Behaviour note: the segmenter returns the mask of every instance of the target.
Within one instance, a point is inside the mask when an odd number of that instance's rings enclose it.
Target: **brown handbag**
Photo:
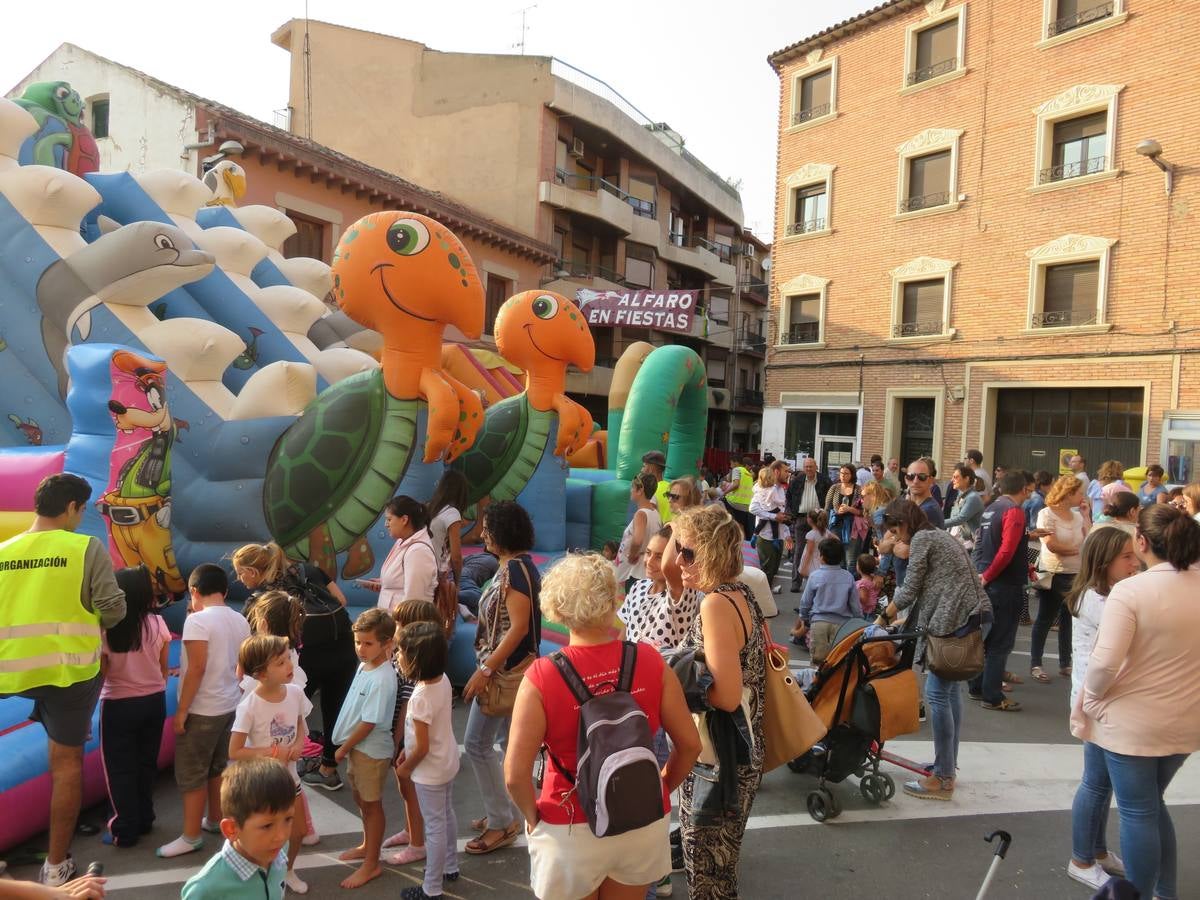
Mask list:
[[[478,697],[480,708],[485,715],[496,717],[511,717],[517,693],[525,673],[537,658],[537,649],[535,643],[535,650],[514,666],[507,669],[497,669],[488,680],[486,688]],[[495,605],[489,629],[488,646],[495,648],[496,633],[500,620],[500,604],[504,602],[504,596],[509,586],[507,580],[507,569],[505,569],[503,592]],[[533,598],[530,596],[530,635],[535,636]],[[523,562],[517,560],[531,588],[533,583]]]
[[[764,708],[763,713],[764,753],[763,772],[768,772],[789,761],[801,756],[826,735],[828,730],[824,722],[812,709],[790,670],[786,653],[772,643],[769,632],[764,624],[766,671]]]
[[[459,614],[458,589],[452,573],[447,571],[438,574],[435,590],[434,599],[446,638],[450,640],[454,632]]]
[[[984,642],[980,624],[972,623],[965,634],[955,633],[944,637],[926,633],[926,648],[925,659],[928,669],[940,679],[954,682],[972,680],[984,670]]]

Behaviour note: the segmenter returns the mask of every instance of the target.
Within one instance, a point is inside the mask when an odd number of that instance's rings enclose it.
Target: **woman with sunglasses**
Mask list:
[[[825,506],[829,519],[829,527],[842,542],[846,549],[845,560],[849,560],[851,567],[858,555],[862,540],[866,534],[867,528],[863,519],[863,501],[860,487],[857,482],[855,467],[849,464],[843,464],[839,469],[837,482],[830,487],[825,499]],[[848,564],[844,560],[843,567]]]
[[[671,481],[666,496],[672,518],[686,509],[703,504],[703,495],[695,479],[689,476],[685,476]]]
[[[736,740],[724,765],[732,765],[736,774],[736,794],[724,816],[714,816],[696,805],[698,775],[695,769],[683,783],[680,819],[683,851],[689,896],[709,900],[731,900],[738,897],[737,868],[746,823],[762,778],[763,752],[763,711],[765,691],[765,642],[762,616],[749,588],[738,580],[743,567],[741,526],[717,505],[688,510],[673,522],[674,540],[685,586],[704,592],[699,611],[682,646],[703,652],[704,663],[713,681],[704,695],[713,715],[729,717],[746,739]]]
[[[1183,512],[1164,504],[1155,504],[1140,510],[1135,549],[1148,569],[1113,586],[1105,602],[1096,640],[1070,721],[1073,735],[1101,748],[1120,816],[1120,839],[1127,876],[1142,897],[1177,898],[1177,845],[1174,827],[1162,796],[1189,754],[1200,748],[1200,617],[1195,614],[1200,585],[1200,527]]]
[[[980,623],[991,620],[991,605],[967,553],[957,539],[933,526],[919,507],[911,500],[890,503],[884,516],[887,526],[910,550],[906,578],[877,622],[884,626],[901,610],[917,607],[905,629],[919,628],[915,659],[923,660],[927,633],[942,636],[951,635],[965,626],[974,618]],[[948,801],[952,799],[955,784],[962,712],[961,682],[945,680],[927,670],[924,692],[933,732],[935,759],[932,773],[921,779],[904,783],[904,792],[919,799]]]

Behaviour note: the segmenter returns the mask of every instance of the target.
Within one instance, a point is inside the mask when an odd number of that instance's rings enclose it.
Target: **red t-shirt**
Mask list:
[[[535,661],[524,676],[541,692],[547,723],[545,742],[558,760],[573,773],[576,764],[579,718],[579,705],[551,658],[543,657]],[[606,644],[593,646],[569,646],[564,648],[567,657],[593,693],[605,693],[614,689],[619,676],[622,642],[614,641]],[[651,645],[639,643],[631,692],[648,717],[651,734],[657,733],[660,727],[660,709],[664,664],[662,657]],[[549,824],[564,825],[587,821],[574,796],[563,805],[562,798],[572,790],[572,785],[547,758],[542,790],[537,802],[539,817]],[[664,784],[664,810],[670,811],[669,795]]]

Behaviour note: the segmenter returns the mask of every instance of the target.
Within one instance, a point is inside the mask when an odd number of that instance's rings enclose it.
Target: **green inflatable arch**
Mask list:
[[[594,547],[601,547],[606,540],[619,540],[626,525],[629,503],[629,482],[642,468],[642,455],[652,450],[661,450],[667,458],[666,480],[697,474],[701,466],[707,427],[708,398],[705,365],[696,352],[682,345],[656,347],[645,357],[634,377],[625,402],[610,407],[609,424],[610,458],[615,459],[615,480],[595,485],[592,506],[592,533]]]

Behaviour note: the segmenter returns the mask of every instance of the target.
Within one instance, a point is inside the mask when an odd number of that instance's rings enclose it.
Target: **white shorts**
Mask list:
[[[585,821],[571,826],[539,823],[527,837],[530,860],[531,887],[536,897],[546,900],[578,900],[596,891],[606,878],[631,886],[655,884],[672,870],[669,839],[670,819],[669,815],[650,825],[616,836],[596,838]]]

